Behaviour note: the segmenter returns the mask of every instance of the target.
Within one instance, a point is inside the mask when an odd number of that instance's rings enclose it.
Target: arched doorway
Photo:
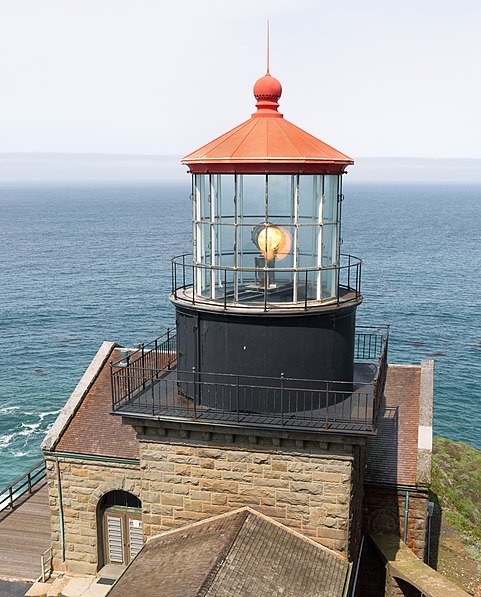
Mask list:
[[[143,545],[142,532],[142,524],[141,501],[133,494],[120,490],[116,490],[106,493],[99,502],[97,511],[99,550],[99,568],[108,565],[126,566],[137,554]]]

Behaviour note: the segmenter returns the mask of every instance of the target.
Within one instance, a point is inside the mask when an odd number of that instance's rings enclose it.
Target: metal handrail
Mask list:
[[[41,567],[41,579],[44,584],[51,576],[53,568],[53,554],[52,547],[50,547],[40,555]]]
[[[326,266],[290,267],[268,267],[266,262],[264,267],[251,267],[220,265],[211,265],[194,262],[192,254],[183,254],[172,258],[172,295],[175,300],[196,304],[213,305],[223,305],[225,310],[229,307],[242,306],[242,308],[259,309],[263,301],[264,310],[271,309],[307,309],[314,305],[357,301],[361,298],[361,274],[362,260],[358,257],[341,253],[340,257],[345,263]],[[239,284],[236,273],[243,274],[251,272],[254,278],[259,275],[268,276],[272,274],[292,273],[296,284],[305,285],[304,297],[295,300],[277,302],[270,297],[268,284],[258,287],[264,295],[263,300],[252,302],[239,300],[237,294]],[[320,274],[324,272],[336,272],[335,293],[329,297],[317,299],[308,297],[307,289],[309,285],[309,274]],[[199,271],[215,272],[216,276],[220,275],[224,282],[217,289],[223,289],[223,295],[215,298],[195,293],[195,284]],[[234,276],[235,280],[228,280],[227,272]],[[231,295],[229,288],[233,288],[234,296]],[[187,289],[192,289],[191,293],[187,293]]]
[[[46,465],[44,460],[42,460],[37,463],[23,475],[14,481],[4,489],[0,491],[0,511],[6,508],[14,509],[14,502],[26,493],[32,494],[33,486],[46,476]]]
[[[150,350],[150,356],[145,354],[128,363],[117,362],[111,366],[112,396],[112,411],[118,411],[132,403],[141,404],[146,416],[158,416],[161,411],[177,412],[177,416],[209,419],[208,414],[202,404],[195,399],[188,404],[182,401],[182,393],[176,398],[179,383],[190,388],[186,395],[197,396],[203,392],[207,395],[224,396],[227,400],[219,400],[220,407],[211,408],[213,416],[229,416],[236,412],[239,417],[239,394],[254,396],[259,407],[258,412],[261,416],[271,413],[281,419],[291,411],[282,407],[270,410],[270,393],[282,391],[292,403],[294,412],[301,411],[299,400],[320,405],[323,397],[327,399],[327,410],[333,412],[333,406],[344,400],[348,400],[350,405],[357,409],[357,415],[349,415],[346,420],[354,426],[367,425],[372,432],[377,423],[387,370],[387,348],[389,327],[362,327],[362,332],[356,333],[355,358],[359,361],[368,361],[376,364],[376,373],[372,381],[357,389],[348,381],[301,379],[302,378],[274,377],[193,371],[176,371],[173,378],[170,370],[175,360],[175,353],[168,354],[168,368],[164,363],[159,367],[160,361],[154,350]],[[308,407],[306,412],[289,415],[290,425],[295,418],[301,421],[311,417],[307,412],[316,408]],[[365,410],[365,415],[359,418],[359,409]],[[233,405],[233,411],[226,407],[227,402]],[[303,393],[301,399],[296,393]],[[158,388],[162,388],[162,398]]]

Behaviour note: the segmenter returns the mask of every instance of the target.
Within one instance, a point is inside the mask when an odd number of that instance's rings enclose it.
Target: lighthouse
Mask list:
[[[342,175],[354,160],[286,120],[279,110],[282,84],[268,72],[254,84],[255,110],[248,120],[183,158],[192,179],[192,252],[172,258],[172,285],[170,298],[175,308],[176,329],[136,349],[123,349],[111,363],[112,411],[136,430],[145,485],[152,488],[141,501],[149,535],[210,513],[222,513],[239,506],[253,507],[352,559],[356,556],[360,538],[365,452],[368,439],[376,434],[387,368],[387,329],[356,327],[356,310],[361,302],[361,259],[341,252]]]

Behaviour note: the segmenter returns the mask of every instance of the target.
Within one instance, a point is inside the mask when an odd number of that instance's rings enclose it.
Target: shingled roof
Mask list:
[[[100,348],[42,444],[42,449],[86,455],[132,459],[139,459],[139,446],[135,431],[130,425],[123,425],[121,418],[111,415],[112,405],[109,361],[120,358],[119,348],[113,343],[105,341]]]
[[[159,592],[170,597],[265,597],[281,595],[285,597],[341,597],[349,580],[350,566],[346,559],[283,525],[249,508],[244,508],[161,534],[148,540],[138,555],[115,584],[109,595],[113,597],[129,597],[136,594],[144,597],[157,596]]]

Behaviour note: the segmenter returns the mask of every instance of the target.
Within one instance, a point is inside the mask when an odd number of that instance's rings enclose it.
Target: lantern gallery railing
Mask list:
[[[358,302],[361,297],[361,259],[351,255],[341,255],[341,265],[332,266],[288,268],[284,267],[269,267],[269,262],[264,259],[258,259],[259,267],[251,268],[247,267],[217,266],[192,263],[192,255],[186,254],[172,258],[172,295],[174,300],[196,305],[207,305],[228,308],[248,308],[268,310],[275,309],[307,309],[323,304],[338,304],[348,302]]]
[[[388,329],[377,328],[374,330],[364,329],[357,335],[355,349],[356,359],[353,382],[295,379],[282,376],[277,378],[235,375],[175,370],[172,352],[166,353],[157,358],[150,349],[111,364],[112,396],[113,413],[134,417],[227,425],[269,428],[281,428],[293,430],[371,434],[375,433],[386,376]],[[157,360],[164,368],[151,366]]]

